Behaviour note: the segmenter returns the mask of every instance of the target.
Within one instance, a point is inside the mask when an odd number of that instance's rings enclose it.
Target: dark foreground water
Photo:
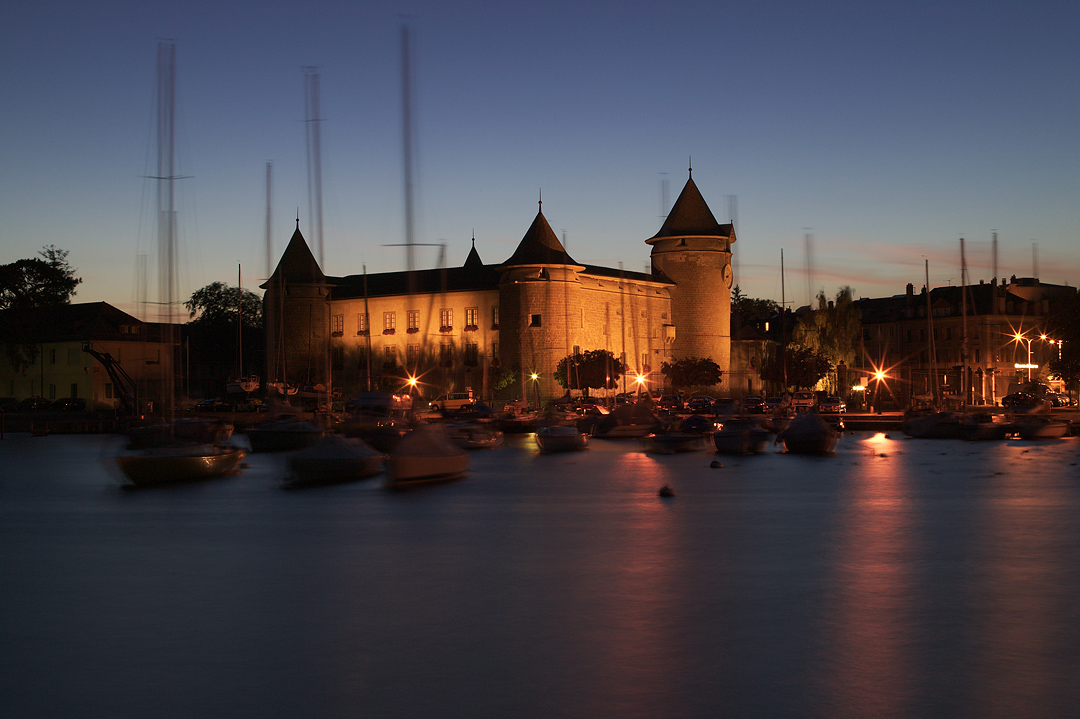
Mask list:
[[[806,458],[776,453],[710,465],[712,453],[646,456],[635,443],[597,441],[587,453],[539,456],[527,436],[497,450],[473,454],[473,471],[465,481],[408,493],[387,493],[377,480],[292,493],[279,489],[283,457],[251,454],[250,468],[238,476],[199,485],[140,491],[119,490],[107,459],[117,438],[9,436],[0,443],[0,712],[4,717],[603,717],[959,717],[1078,716],[1080,704],[1080,441],[973,443],[900,439],[863,433],[845,436],[833,458]],[[659,500],[655,491],[667,482],[679,493],[674,499]]]

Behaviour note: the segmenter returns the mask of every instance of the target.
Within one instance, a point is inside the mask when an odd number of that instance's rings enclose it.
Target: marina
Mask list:
[[[548,716],[689,716],[1068,716],[1080,699],[1074,680],[1080,661],[1080,440],[921,440],[895,433],[847,431],[829,456],[797,456],[771,444],[763,455],[718,457],[711,450],[649,455],[638,440],[593,440],[587,452],[540,453],[532,434],[508,435],[502,446],[470,454],[469,470],[460,481],[389,493],[379,477],[300,492],[282,491],[289,453],[250,453],[241,472],[205,482],[135,491],[122,490],[114,457],[126,440],[114,435],[8,435],[0,445],[0,570],[3,574],[0,685],[6,716],[89,715],[180,717],[197,715]]]

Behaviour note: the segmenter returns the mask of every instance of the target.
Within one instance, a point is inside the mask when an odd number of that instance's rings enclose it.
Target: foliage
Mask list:
[[[774,352],[766,358],[761,367],[760,375],[763,381],[772,382],[785,387],[812,388],[832,370],[833,366],[827,358],[817,350],[793,343]]]
[[[616,388],[623,373],[623,367],[619,360],[609,350],[589,350],[579,354],[566,356],[558,362],[554,376],[557,382],[565,389],[582,389],[588,395],[588,389]]]
[[[731,311],[733,318],[737,317],[742,322],[767,319],[780,311],[780,304],[774,301],[767,299],[750,298],[744,295],[737,284],[732,290],[731,299]]]
[[[666,362],[662,363],[661,370],[668,382],[673,388],[678,389],[697,387],[710,387],[721,383],[723,370],[710,358],[701,358],[691,357],[677,360],[671,363]]]
[[[1080,325],[1076,322],[1080,314],[1080,294],[1072,293],[1066,296],[1057,297],[1050,301],[1050,310],[1046,323],[1046,334],[1054,339],[1063,341],[1060,350],[1060,360],[1055,356],[1048,364],[1052,378],[1064,380],[1068,386],[1073,387],[1080,381]]]
[[[240,315],[245,328],[261,329],[263,324],[262,311],[262,300],[254,293],[245,289],[238,292],[237,288],[231,287],[223,282],[214,282],[194,292],[189,300],[184,305],[192,319],[192,324],[213,325],[225,324],[232,325],[235,332],[238,298],[240,305]]]
[[[194,292],[185,305],[193,319],[187,326],[192,372],[192,384],[208,397],[221,393],[229,377],[235,376],[241,368],[244,374],[260,373],[264,358],[265,345],[261,299],[252,292],[231,287],[222,282],[214,282]],[[242,324],[238,333],[237,318],[237,304],[239,298]],[[240,345],[244,354],[240,358]]]
[[[861,320],[859,311],[854,304],[853,291],[849,286],[843,286],[837,293],[835,300],[830,306],[823,291],[817,295],[818,306],[815,310],[800,318],[794,330],[792,338],[793,343],[815,350],[832,364],[837,366],[841,361],[850,366],[856,361],[861,329]]]
[[[37,258],[22,259],[10,264],[0,266],[0,324],[0,345],[11,367],[17,372],[24,372],[37,361],[38,349],[36,338],[39,328],[39,320],[29,311],[39,307],[68,304],[81,280],[67,262],[68,252],[50,245],[44,247]]]
[[[489,370],[489,381],[493,391],[499,392],[505,389],[511,385],[516,381],[516,372],[508,368],[503,368],[491,367]]]

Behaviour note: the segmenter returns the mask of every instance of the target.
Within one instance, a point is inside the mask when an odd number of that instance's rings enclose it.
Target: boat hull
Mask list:
[[[669,434],[652,434],[643,439],[645,451],[649,453],[670,454],[697,451],[707,448],[706,437],[699,434],[691,434],[671,433]]]
[[[540,429],[536,435],[536,442],[541,451],[547,453],[579,451],[587,449],[588,445],[588,436],[571,427],[553,427]]]
[[[245,455],[243,450],[235,448],[195,447],[154,448],[116,457],[117,463],[130,483],[136,486],[151,486],[208,480],[233,473],[238,469]]]

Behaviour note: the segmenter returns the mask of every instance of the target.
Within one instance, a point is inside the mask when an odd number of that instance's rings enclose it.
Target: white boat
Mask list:
[[[403,437],[390,454],[387,475],[387,486],[391,488],[402,488],[420,484],[453,480],[464,476],[469,466],[469,457],[466,451],[455,445],[442,425],[424,424]]]
[[[291,488],[343,483],[368,478],[379,474],[383,469],[385,456],[359,439],[349,439],[334,435],[326,435],[310,447],[297,451],[289,460],[290,474],[286,479],[284,487]]]
[[[246,453],[237,447],[222,447],[211,445],[174,445],[136,449],[122,453],[115,458],[131,485],[142,487],[207,480],[231,474],[238,469]]]
[[[259,389],[260,383],[259,377],[255,376],[248,376],[230,380],[227,384],[226,389],[228,393],[233,394],[251,393]]]
[[[540,428],[536,433],[535,439],[538,446],[542,452],[550,453],[586,450],[588,446],[588,435],[581,432],[575,427],[567,426],[550,426]]]
[[[739,455],[760,454],[765,452],[770,433],[755,422],[750,420],[734,418],[723,421],[721,429],[713,434],[713,443],[718,453],[729,455]]]
[[[823,420],[816,410],[811,410],[792,419],[788,426],[777,436],[776,443],[783,442],[788,453],[820,455],[830,454],[834,451],[838,441],[839,433]]]

